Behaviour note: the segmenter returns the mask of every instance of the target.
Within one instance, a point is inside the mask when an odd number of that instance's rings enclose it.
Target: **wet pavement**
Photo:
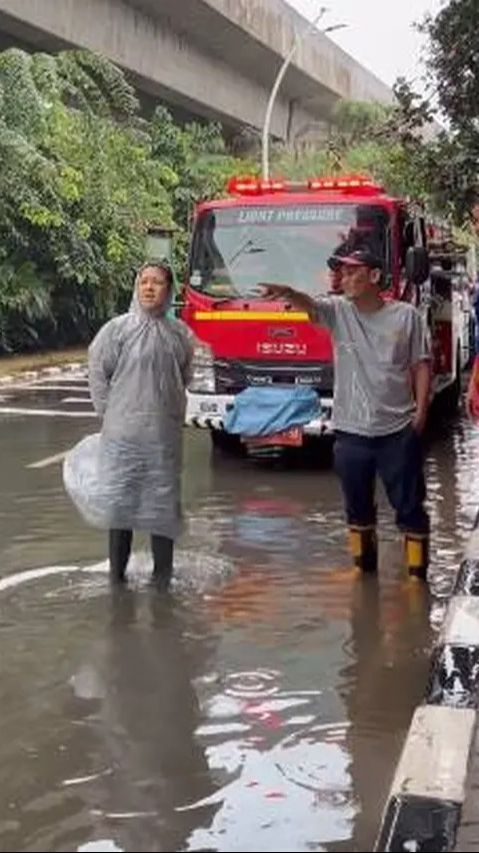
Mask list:
[[[2,450],[2,487],[0,491],[0,705],[3,711],[0,747],[0,850],[33,851],[119,850],[236,851],[371,850],[391,778],[413,710],[424,692],[430,649],[476,507],[479,437],[464,422],[436,422],[428,446],[427,470],[433,527],[431,597],[403,576],[401,542],[381,495],[381,569],[378,582],[352,574],[345,548],[340,489],[329,467],[285,469],[212,453],[207,435],[188,431],[185,456],[186,530],[177,550],[175,587],[166,601],[149,588],[150,558],[140,537],[127,591],[112,595],[108,584],[104,535],[85,527],[63,492],[58,455],[95,427],[83,377],[59,375],[45,377],[40,385],[0,391],[0,438]]]

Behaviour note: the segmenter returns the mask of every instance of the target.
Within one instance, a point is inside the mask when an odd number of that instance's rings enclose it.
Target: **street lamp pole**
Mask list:
[[[310,34],[317,26],[321,19],[327,11],[327,7],[321,7],[319,13],[303,32],[297,34],[291,49],[283,61],[273,85],[268,102],[264,119],[262,135],[262,173],[263,179],[268,180],[270,176],[269,161],[269,142],[271,119],[277,95],[285,75],[300,45]],[[327,33],[342,28],[344,24],[339,24],[328,27],[320,32]]]

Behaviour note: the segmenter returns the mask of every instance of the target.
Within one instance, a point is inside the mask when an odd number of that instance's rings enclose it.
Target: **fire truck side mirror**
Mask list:
[[[406,280],[414,285],[421,285],[426,281],[429,275],[429,259],[427,250],[423,247],[419,246],[414,246],[407,249],[405,264]]]

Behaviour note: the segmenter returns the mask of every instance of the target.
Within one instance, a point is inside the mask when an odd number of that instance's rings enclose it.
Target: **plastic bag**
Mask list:
[[[65,457],[63,469],[64,484],[67,492],[85,520],[91,525],[104,529],[122,529],[143,530],[149,533],[175,539],[180,531],[181,515],[179,496],[179,481],[180,461],[171,446],[168,451],[160,447],[108,438],[100,434],[92,434],[80,441]],[[159,478],[158,469],[163,473]]]

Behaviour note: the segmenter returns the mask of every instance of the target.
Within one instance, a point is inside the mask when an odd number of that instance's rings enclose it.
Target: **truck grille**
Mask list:
[[[228,360],[215,360],[216,393],[224,394],[236,394],[251,386],[261,387],[282,384],[295,384],[312,387],[323,393],[333,391],[333,364],[319,362],[315,363],[307,362],[286,365],[276,362]]]

